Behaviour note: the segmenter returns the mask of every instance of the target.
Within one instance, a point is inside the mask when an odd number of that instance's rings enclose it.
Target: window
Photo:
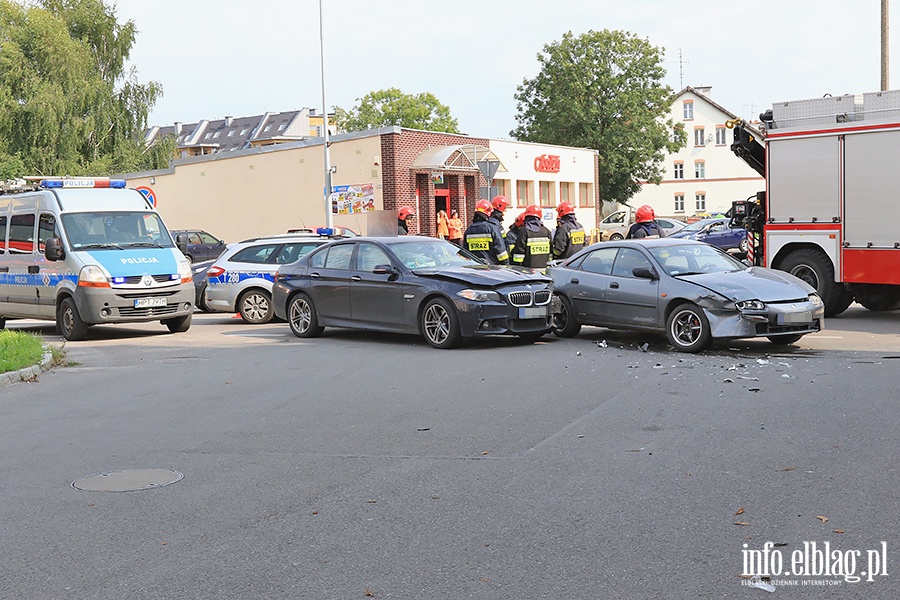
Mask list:
[[[694,145],[699,147],[705,145],[705,131],[703,127],[696,127],[694,130]]]
[[[544,207],[552,207],[556,206],[555,193],[555,186],[554,182],[544,181],[539,181],[540,195],[540,205]]]
[[[727,141],[727,129],[723,126],[717,126],[716,131],[716,145],[726,145]]]
[[[693,100],[684,100],[683,103],[683,118],[686,120],[693,120]]]
[[[235,133],[235,130],[229,130],[228,134],[226,135],[229,137],[233,137]]]
[[[211,131],[210,133],[207,133],[204,137],[204,139],[210,139],[212,135]]]
[[[579,183],[579,207],[595,207],[595,199],[593,189],[593,184],[587,183]]]
[[[273,125],[272,124],[269,124],[264,128],[264,132],[268,132],[272,129]]]
[[[674,211],[677,213],[684,213],[684,196],[683,192],[678,194],[675,194],[674,199]]]
[[[198,245],[203,243],[199,234],[194,232],[188,234],[188,243],[191,244]]]
[[[695,195],[696,203],[696,210],[702,212],[706,211],[706,198],[705,193],[698,193]]]
[[[695,179],[705,179],[705,162],[700,160],[695,161]]]
[[[517,193],[517,206],[523,208],[533,203],[532,201],[533,197],[533,188],[534,182],[530,181],[518,180],[516,185]]]
[[[248,129],[247,128],[244,128],[240,131],[240,135],[243,136],[247,133]]]
[[[35,214],[27,214],[25,215],[13,215],[10,220],[8,249],[10,253],[30,253],[34,252],[34,238]]]
[[[674,179],[684,179],[684,167],[683,162],[676,162],[674,165]]]
[[[201,232],[197,232],[203,243],[210,244],[217,244],[221,241],[219,239],[204,231],[199,231]]]
[[[604,248],[599,250],[592,252],[586,256],[580,266],[581,269],[587,272],[607,275],[611,274],[613,264],[617,250],[616,248]]]
[[[296,261],[307,254],[312,250],[320,245],[319,243],[289,243],[284,245],[276,258],[276,263],[281,264],[285,264],[292,263]]]
[[[213,135],[213,139],[218,139],[220,136],[221,131],[216,131]]]
[[[59,237],[56,227],[56,221],[54,216],[50,214],[42,214],[39,219],[38,232],[38,248],[39,252],[43,252],[45,249],[45,242],[47,238],[54,237]]]
[[[0,216],[0,254],[6,253],[6,228],[7,216]]]
[[[355,244],[341,244],[330,247],[325,262],[325,268],[346,270],[350,268],[350,260]]]
[[[239,262],[260,264],[269,262],[271,256],[279,245],[277,244],[266,244],[247,247],[237,252],[230,260],[232,262]]]
[[[638,250],[629,248],[621,248],[613,266],[612,275],[623,277],[634,277],[633,270],[638,267],[645,267],[649,268],[651,265],[648,259]]]
[[[328,249],[326,248],[311,255],[308,261],[309,266],[313,268],[323,268],[325,263],[325,259],[327,255]]]
[[[374,244],[368,243],[363,243],[359,245],[359,251],[357,257],[357,271],[372,272],[375,267],[381,265],[391,265],[392,262],[386,253],[381,248]]]
[[[287,123],[281,123],[278,128],[278,131],[283,131],[286,127]]]
[[[560,200],[563,201],[572,202],[574,198],[573,187],[574,187],[573,183],[565,182],[560,183]]]
[[[491,182],[497,187],[497,194],[506,196],[508,198],[512,195],[510,192],[510,180],[506,179],[495,179]]]

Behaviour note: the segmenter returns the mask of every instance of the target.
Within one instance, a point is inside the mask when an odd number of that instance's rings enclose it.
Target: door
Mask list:
[[[401,326],[404,321],[403,287],[400,276],[396,274],[377,274],[372,272],[375,267],[386,265],[397,268],[386,252],[379,246],[373,243],[365,242],[358,245],[354,268],[350,278],[350,295],[351,317],[355,323],[371,326],[388,326],[392,328]]]
[[[37,291],[38,312],[41,317],[49,319],[55,319],[56,304],[56,288],[67,268],[64,260],[56,261],[49,261],[45,258],[44,253],[46,240],[51,237],[59,238],[60,234],[57,228],[55,215],[45,213],[40,215],[38,223],[38,246],[34,258],[35,263],[33,268],[36,272],[35,280]]]
[[[0,289],[0,295],[7,298],[9,310],[3,316],[38,317],[37,301],[37,287],[36,240],[35,236],[36,216],[33,212],[27,214],[14,214],[9,217],[9,225],[6,260],[3,266],[7,268],[5,289]]]
[[[633,269],[639,267],[653,268],[650,259],[637,249],[631,248],[620,248],[615,261],[607,290],[604,299],[606,320],[610,323],[624,325],[631,327],[650,327],[655,328],[659,326],[657,309],[658,299],[658,280],[634,277]]]
[[[217,257],[224,251],[225,247],[224,243],[205,231],[200,231],[196,233],[199,238],[199,243],[197,247],[197,254],[194,255],[194,260],[199,261],[213,259]],[[202,254],[202,259],[197,256]]]
[[[605,310],[604,297],[609,284],[617,247],[598,249],[588,254],[581,263],[578,271],[573,271],[566,286],[570,288],[569,292],[577,318],[581,322],[587,324],[593,324],[605,322]]]
[[[324,318],[349,320],[351,316],[350,291],[351,260],[356,244],[352,243],[334,244],[328,249],[320,268],[310,264],[310,277],[314,282],[314,299],[319,314]]]

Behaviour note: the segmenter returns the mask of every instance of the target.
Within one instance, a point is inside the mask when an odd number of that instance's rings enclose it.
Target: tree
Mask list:
[[[114,6],[109,6],[102,0],[40,0],[35,4],[23,5],[11,0],[0,0],[0,160],[0,164],[14,164],[10,157],[18,157],[28,174],[51,175],[103,175],[165,166],[174,151],[174,140],[167,140],[152,149],[143,145],[143,135],[150,110],[163,92],[156,81],[141,85],[134,68],[126,69],[125,65],[136,36],[135,25],[131,20],[121,26],[116,19]]]
[[[451,117],[450,109],[441,103],[433,94],[426,92],[415,95],[407,94],[396,88],[390,88],[385,90],[374,91],[357,100],[358,104],[345,115],[344,120],[338,122],[345,131],[356,131],[387,126],[399,126],[408,128],[453,133],[459,133],[457,120]]]
[[[538,58],[541,68],[536,78],[524,80],[515,93],[518,127],[509,133],[518,140],[596,149],[599,153],[600,199],[624,203],[639,190],[641,181],[660,182],[662,175],[662,162],[666,152],[675,152],[684,146],[687,138],[682,127],[676,127],[670,119],[665,119],[674,98],[672,89],[659,83],[665,73],[662,64],[662,50],[627,32],[603,30],[599,32],[591,31],[576,37],[570,32],[564,34],[562,40],[545,46]]]

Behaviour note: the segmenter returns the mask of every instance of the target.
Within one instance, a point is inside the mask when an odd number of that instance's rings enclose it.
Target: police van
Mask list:
[[[21,318],[55,320],[59,332],[65,339],[74,341],[86,338],[90,326],[96,324],[159,321],[172,332],[185,332],[190,328],[193,309],[194,291],[190,265],[171,237],[160,216],[140,191],[125,188],[125,180],[64,178],[23,185],[13,193],[0,192],[0,330],[11,319]]]

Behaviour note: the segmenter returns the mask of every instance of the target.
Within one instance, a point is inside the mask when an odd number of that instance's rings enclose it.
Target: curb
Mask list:
[[[0,387],[17,382],[31,380],[39,376],[43,371],[48,370],[52,361],[52,353],[46,349],[40,364],[15,371],[0,374]]]

